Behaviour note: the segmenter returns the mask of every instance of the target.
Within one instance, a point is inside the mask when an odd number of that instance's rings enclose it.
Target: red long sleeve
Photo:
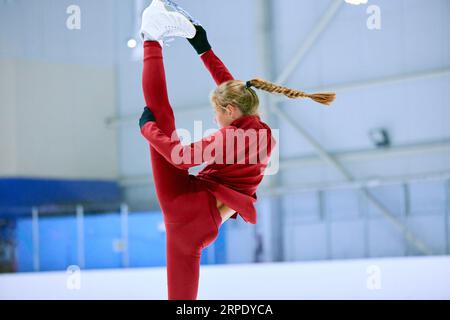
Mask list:
[[[256,116],[247,115],[235,120],[230,126],[224,127],[211,135],[188,145],[182,145],[177,136],[173,139],[160,130],[155,122],[149,122],[142,128],[141,133],[159,153],[169,162],[179,169],[187,169],[205,162],[209,163],[194,177],[203,181],[208,188],[216,197],[243,217],[245,221],[256,224],[256,211],[254,205],[256,201],[256,190],[263,177],[262,173],[267,165],[272,150],[276,143],[271,134],[271,129]],[[249,140],[238,148],[238,141],[241,136],[236,129],[241,129],[241,133],[253,129],[264,134],[267,139],[257,139],[255,149]],[[258,152],[258,161],[254,162],[250,161],[251,156]],[[244,155],[242,164],[236,158],[240,154]],[[233,157],[232,162],[228,162],[228,155]],[[228,136],[230,128],[233,135]],[[237,213],[230,218],[236,219]]]
[[[215,162],[216,158],[221,155],[224,148],[225,141],[224,143],[225,132],[228,127],[223,127],[215,133],[201,139],[188,145],[182,145],[178,137],[179,136],[172,138],[168,136],[159,128],[155,122],[147,122],[141,130],[142,135],[150,142],[151,146],[155,148],[168,162],[181,169],[187,169],[191,167],[200,165],[206,162],[211,163]]]
[[[201,59],[213,78],[217,85],[219,85],[225,82],[231,80],[235,80],[227,68],[223,63],[216,55],[212,49],[201,55]]]

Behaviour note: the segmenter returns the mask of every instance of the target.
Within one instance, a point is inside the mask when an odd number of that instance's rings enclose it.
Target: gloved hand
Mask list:
[[[197,31],[195,36],[191,39],[187,39],[197,52],[199,55],[211,49],[211,47],[208,41],[206,32],[204,28],[202,26],[198,25],[194,25]]]
[[[147,122],[154,122],[155,120],[155,118],[153,114],[150,109],[146,106],[145,108],[144,106],[144,110],[139,120],[139,125],[141,130]]]

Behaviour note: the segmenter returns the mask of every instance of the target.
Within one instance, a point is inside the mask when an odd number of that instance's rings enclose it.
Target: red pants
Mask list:
[[[197,300],[201,252],[217,238],[221,222],[220,213],[216,206],[216,199],[202,184],[200,180],[189,174],[187,170],[178,169],[167,161],[154,148],[150,146],[152,169],[157,196],[162,210],[166,229],[166,244],[168,299],[187,300]],[[144,96],[147,105],[154,114],[158,127],[170,137],[175,129],[175,121],[173,112],[168,98],[163,60],[162,49],[158,42],[147,40],[144,44],[144,63],[142,79]],[[221,66],[219,74],[227,70]]]

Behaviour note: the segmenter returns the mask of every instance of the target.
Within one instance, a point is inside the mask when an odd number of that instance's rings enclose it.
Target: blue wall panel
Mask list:
[[[121,199],[121,192],[119,186],[115,181],[97,180],[73,180],[51,179],[15,178],[5,178],[0,180],[0,216],[10,214],[29,214],[30,212],[26,207],[45,205],[67,204],[80,203],[98,203],[119,202]]]
[[[98,215],[88,216],[85,221],[85,267],[89,269],[92,268],[117,268],[122,266],[122,252],[115,244],[121,240],[121,235],[120,216],[117,214],[104,214]]]
[[[109,268],[119,268],[124,266],[123,257],[123,248],[121,240],[121,218],[119,213],[86,215],[84,222],[84,253],[86,269]],[[39,255],[41,271],[64,270],[69,266],[78,264],[77,241],[77,222],[75,216],[65,216],[63,217],[44,217],[39,219]],[[161,212],[139,212],[130,214],[128,218],[129,250],[129,267],[149,267],[164,266],[166,262],[166,236]],[[16,251],[18,271],[22,272],[33,271],[32,218],[18,218],[17,224],[16,240],[17,244]],[[220,230],[220,234],[214,244],[202,252],[201,264],[220,263],[226,263],[226,229],[223,225]]]

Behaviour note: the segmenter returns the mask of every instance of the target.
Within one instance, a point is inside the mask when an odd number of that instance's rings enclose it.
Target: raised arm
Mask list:
[[[188,145],[182,145],[177,135],[170,137],[159,128],[152,113],[149,108],[145,107],[139,123],[141,130],[141,134],[149,141],[151,146],[157,150],[168,162],[181,169],[186,169],[200,165],[205,162],[215,162],[221,154],[223,160],[224,149],[225,127],[211,135]]]
[[[210,73],[217,85],[219,85],[225,82],[231,80],[235,80],[227,68],[219,58],[217,57],[212,49],[211,49],[200,56],[205,66]]]
[[[195,37],[188,40],[193,47],[200,56],[205,66],[210,73],[217,85],[219,85],[229,80],[234,80],[232,75],[224,64],[217,56],[212,49],[208,41],[206,32],[203,27],[199,25],[194,25],[197,31]]]

